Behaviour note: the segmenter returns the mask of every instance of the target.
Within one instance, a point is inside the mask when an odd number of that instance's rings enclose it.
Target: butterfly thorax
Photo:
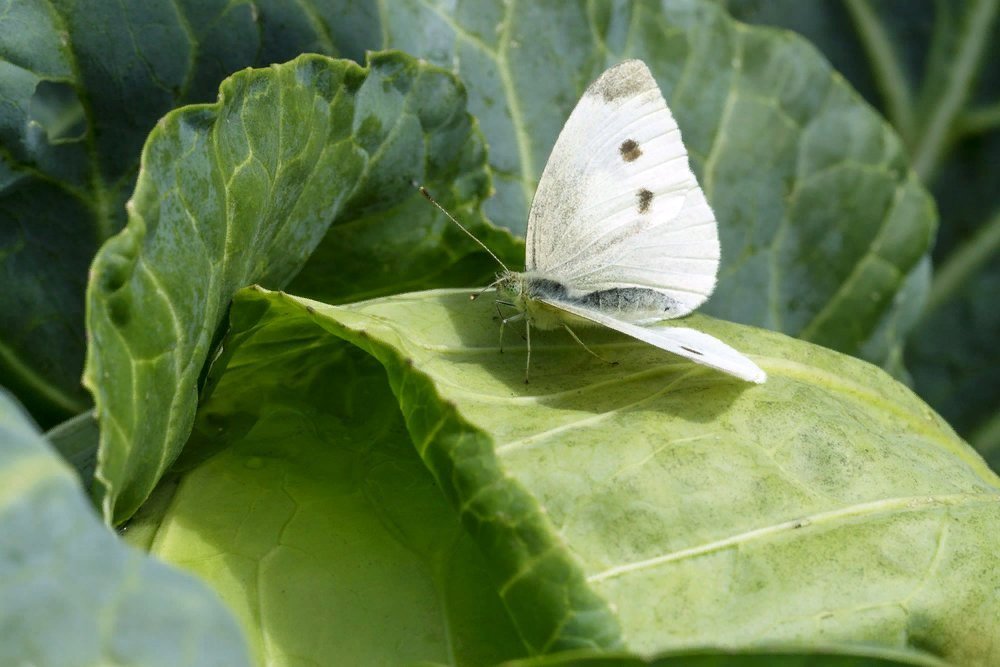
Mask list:
[[[577,317],[558,308],[558,303],[567,303],[592,310],[630,322],[640,324],[651,323],[678,316],[676,300],[657,290],[639,287],[617,287],[593,291],[573,290],[562,282],[531,272],[524,273],[508,272],[498,278],[497,289],[499,298],[524,313],[531,325],[543,329],[554,329],[568,323],[580,326],[594,326],[593,322]]]

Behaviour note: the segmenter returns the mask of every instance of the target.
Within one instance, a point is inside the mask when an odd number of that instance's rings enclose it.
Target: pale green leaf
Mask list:
[[[227,370],[202,407],[181,465],[188,468],[179,481],[166,479],[127,527],[126,540],[209,581],[248,628],[258,664],[400,665],[423,660],[476,667],[527,654],[495,592],[483,558],[412,447],[403,419],[377,360],[304,320],[289,318],[256,334],[255,312],[237,311],[239,332],[229,342],[235,349]]]
[[[0,536],[0,664],[54,667],[84,665],[206,666],[231,667],[250,664],[243,638],[230,614],[203,584],[119,542],[94,513],[75,475],[50,447],[27,416],[6,392],[0,389]]]
[[[606,331],[584,330],[584,342],[620,362],[612,367],[591,357],[562,332],[533,334],[532,383],[523,385],[524,345],[511,341],[501,356],[489,299],[470,303],[462,290],[419,293],[339,307],[250,290],[237,299],[234,315],[237,336],[267,338],[269,329],[307,321],[362,348],[381,361],[417,450],[486,557],[503,600],[526,644],[537,653],[578,646],[626,647],[644,654],[697,646],[748,647],[768,643],[871,645],[900,649],[918,648],[959,664],[989,664],[1000,650],[998,533],[1000,482],[979,456],[915,395],[874,366],[794,339],[702,317],[684,320],[747,353],[770,374],[766,385],[750,385]],[[316,342],[301,347],[309,358]]]

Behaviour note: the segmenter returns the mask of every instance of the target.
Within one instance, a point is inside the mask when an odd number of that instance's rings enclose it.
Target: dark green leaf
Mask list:
[[[250,665],[242,637],[232,617],[204,585],[119,542],[96,517],[73,472],[54,453],[28,417],[5,391],[0,392],[0,550],[0,664],[59,666],[127,664],[170,667],[181,665],[231,666]]]
[[[331,44],[315,39],[318,28],[307,20],[289,21],[289,14],[308,19],[301,5],[290,12],[279,2],[251,2],[247,0],[190,0],[117,3],[100,0],[36,0],[6,3],[0,18],[0,180],[0,267],[4,288],[0,298],[0,381],[13,390],[47,427],[88,408],[89,398],[80,384],[84,355],[84,295],[88,267],[99,245],[125,224],[124,202],[134,185],[142,144],[158,119],[177,105],[214,99],[221,79],[244,66],[287,59],[303,51],[330,52]]]
[[[1000,331],[1000,310],[997,299],[1000,294],[1000,270],[985,267],[982,271],[955,291],[948,300],[927,315],[911,341],[907,350],[916,390],[976,446],[996,470],[1000,470],[1000,381],[1000,352],[998,342]]]
[[[1000,270],[1000,139],[1000,69],[992,66],[1000,33],[1000,4],[994,0],[969,0],[965,2],[852,1],[826,0],[816,2],[732,0],[728,4],[743,18],[797,29],[816,43],[868,98],[883,109],[900,131],[916,165],[931,186],[940,208],[943,222],[934,251],[935,276],[930,286],[927,311],[912,337],[906,355],[917,391],[995,463],[1000,466],[1000,376],[990,371],[1000,366],[1000,348],[994,343],[1000,325],[994,305]]]
[[[933,268],[929,257],[925,256],[906,279],[895,297],[893,307],[882,319],[878,327],[871,337],[860,350],[860,357],[877,363],[897,379],[912,387],[912,378],[905,362],[905,353],[906,337],[914,328],[921,318],[930,286]]]
[[[91,337],[85,380],[94,394],[103,433],[96,476],[106,516],[119,522],[137,510],[188,438],[197,400],[198,380],[233,291],[250,283],[282,287],[296,274],[332,224],[330,247],[345,244],[323,269],[326,277],[342,274],[360,289],[384,290],[386,283],[413,281],[413,264],[446,273],[475,248],[470,240],[420,197],[411,182],[425,182],[449,203],[460,197],[467,211],[477,214],[477,201],[490,187],[481,142],[465,109],[462,90],[448,73],[399,54],[372,55],[370,69],[320,56],[304,56],[288,64],[239,73],[223,83],[218,104],[184,107],[164,118],[147,142],[126,229],[103,246],[92,267],[88,298],[88,331]],[[406,226],[406,253],[381,234]],[[327,292],[343,293],[343,279]],[[396,264],[384,264],[383,253],[396,259]],[[435,275],[420,284],[435,284]]]
[[[88,487],[92,484],[97,463],[97,454],[100,437],[99,425],[91,409],[62,423],[46,433],[46,437],[50,443],[56,450],[76,471],[83,485]]]
[[[357,55],[365,48],[392,46],[456,69],[469,89],[470,109],[479,118],[490,145],[490,164],[496,176],[497,196],[485,208],[495,222],[521,233],[525,228],[527,207],[556,136],[584,87],[606,66],[627,57],[643,58],[650,66],[676,116],[699,177],[719,218],[723,260],[719,284],[706,312],[771,328],[856,354],[890,313],[896,293],[928,248],[936,220],[931,201],[910,170],[898,138],[806,42],[793,36],[734,23],[717,5],[707,2],[607,4],[506,2],[479,3],[453,11],[441,3],[404,0],[377,14],[383,42],[370,43],[373,31],[340,30],[330,21],[343,52]],[[354,3],[332,3],[350,14]]]
[[[0,381],[19,396],[39,419],[50,425],[86,409],[87,399],[79,381],[84,351],[82,296],[86,280],[86,272],[100,234],[93,222],[88,180],[88,147],[78,128],[78,113],[83,107],[73,86],[73,53],[59,38],[60,19],[47,2],[15,3],[5,8],[0,21],[0,38],[3,54],[0,70],[0,160],[0,270],[4,288],[0,294]]]

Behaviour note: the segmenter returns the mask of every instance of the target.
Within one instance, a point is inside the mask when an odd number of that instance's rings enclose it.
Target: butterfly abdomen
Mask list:
[[[655,289],[635,287],[620,287],[584,293],[571,291],[562,283],[550,279],[520,274],[521,293],[527,303],[526,308],[534,325],[544,329],[555,328],[565,321],[588,325],[593,323],[580,321],[566,313],[548,312],[548,308],[531,307],[530,302],[541,299],[553,302],[571,304],[634,323],[650,323],[674,317],[680,314],[679,304],[672,298]]]
[[[634,287],[621,287],[592,292],[569,299],[572,303],[588,308],[615,315],[628,321],[665,319],[676,316],[679,311],[677,302],[672,298],[655,289]]]

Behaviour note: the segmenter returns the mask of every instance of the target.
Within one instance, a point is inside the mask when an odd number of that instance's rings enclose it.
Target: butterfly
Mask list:
[[[530,369],[530,330],[563,328],[589,351],[569,326],[603,326],[711,368],[753,383],[765,383],[767,374],[743,354],[714,337],[691,328],[650,325],[689,314],[707,300],[714,290],[720,259],[717,221],[690,167],[680,131],[648,67],[641,60],[628,60],[608,69],[588,87],[565,124],[551,152],[531,204],[527,226],[525,272],[513,272],[505,267],[495,283],[498,304],[514,308],[518,312],[501,320],[501,338],[504,324],[525,320]]]

